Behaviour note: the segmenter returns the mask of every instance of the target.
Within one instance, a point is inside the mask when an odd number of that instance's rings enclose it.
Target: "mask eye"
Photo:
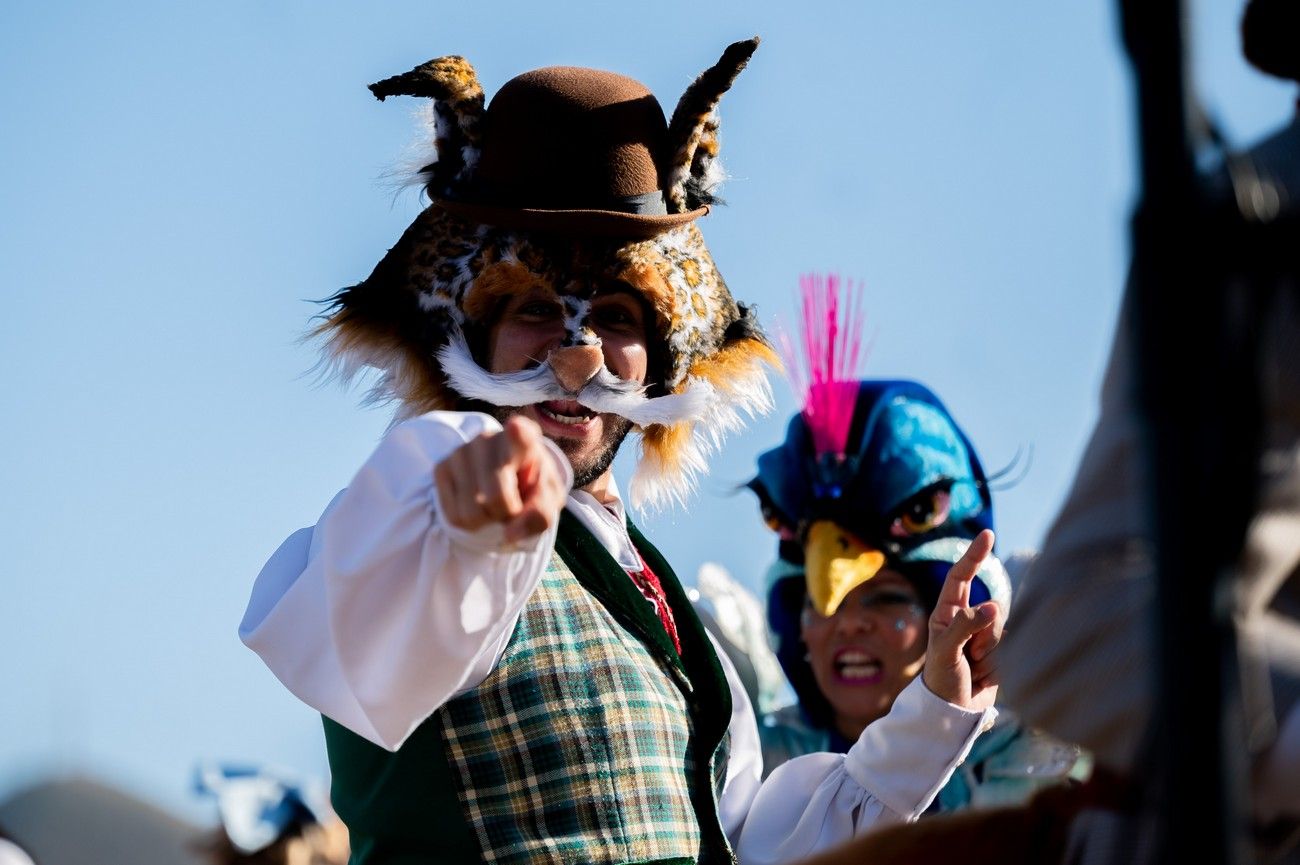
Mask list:
[[[789,540],[796,537],[795,531],[790,525],[787,519],[775,507],[763,501],[760,506],[763,519],[767,527],[774,532],[783,540]]]
[[[898,511],[889,528],[890,537],[906,538],[928,532],[944,524],[949,517],[951,500],[950,485],[945,484],[925,490],[908,500]]]

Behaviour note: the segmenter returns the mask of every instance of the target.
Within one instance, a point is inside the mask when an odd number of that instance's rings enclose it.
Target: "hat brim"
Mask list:
[[[654,215],[625,213],[617,211],[586,209],[559,210],[501,207],[441,199],[433,203],[459,219],[498,227],[530,231],[631,238],[650,238],[705,216],[711,209],[707,205],[682,213]]]

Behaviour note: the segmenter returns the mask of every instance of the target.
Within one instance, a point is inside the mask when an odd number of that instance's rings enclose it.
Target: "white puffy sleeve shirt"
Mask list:
[[[456,448],[480,435],[502,429],[489,415],[436,411],[402,423],[388,433],[345,490],[336,495],[315,526],[292,534],[273,555],[257,577],[239,635],[294,694],[318,711],[381,747],[395,751],[427,717],[450,699],[482,682],[500,659],[522,609],[543,574],[555,542],[555,529],[509,546],[499,525],[468,533],[442,523],[432,468]],[[917,679],[899,695],[890,714],[870,726],[847,755],[814,754],[786,763],[761,784],[761,754],[754,715],[739,679],[723,652],[718,652],[732,689],[731,756],[719,810],[723,826],[745,865],[788,862],[848,840],[877,824],[915,819],[929,804],[996,712],[969,712],[938,699]],[[638,562],[617,501],[603,506],[587,493],[574,491],[567,505],[621,564]],[[555,463],[569,484],[573,477],[566,457],[548,442]]]

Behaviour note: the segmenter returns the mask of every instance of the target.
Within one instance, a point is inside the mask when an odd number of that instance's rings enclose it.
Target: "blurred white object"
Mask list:
[[[1020,549],[1002,557],[1002,562],[1009,579],[1014,597],[1021,589],[1024,577],[1039,553],[1036,549]]]
[[[722,642],[740,672],[759,717],[795,701],[776,656],[769,645],[764,603],[718,564],[706,561],[699,569],[696,582],[700,599],[707,602],[705,622]]]
[[[269,847],[297,827],[310,824],[325,825],[333,818],[324,785],[299,779],[290,773],[262,766],[237,766],[225,764],[206,764],[196,770],[196,790],[216,797],[222,825],[230,841],[239,852],[250,855]]]
[[[34,865],[31,858],[15,844],[0,838],[0,865]]]

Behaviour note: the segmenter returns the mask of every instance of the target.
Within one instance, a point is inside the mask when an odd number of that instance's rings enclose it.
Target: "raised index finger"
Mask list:
[[[994,542],[994,533],[988,528],[979,533],[962,556],[950,569],[941,590],[936,606],[964,608],[969,606],[971,582],[981,566],[992,550]]]

